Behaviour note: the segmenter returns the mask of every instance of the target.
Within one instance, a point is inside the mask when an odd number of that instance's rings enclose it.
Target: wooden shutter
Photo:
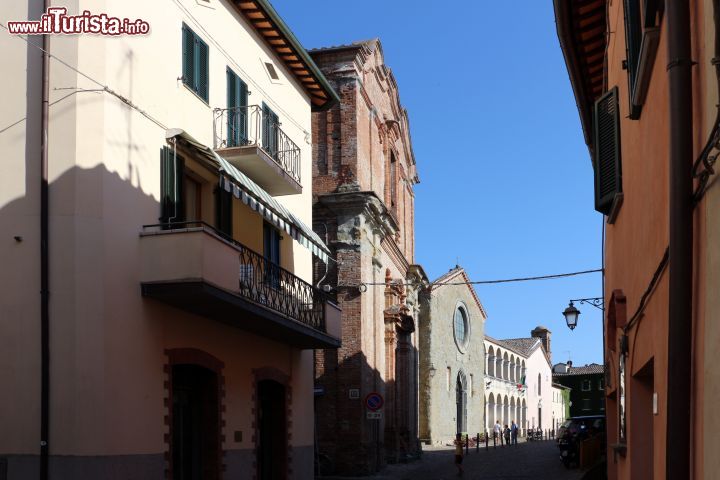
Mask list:
[[[194,70],[195,66],[195,54],[194,56],[195,48],[194,46],[195,42],[195,34],[183,23],[182,32],[182,48],[183,52],[182,69],[183,83],[193,89],[195,84],[195,74]]]
[[[239,138],[239,109],[235,108],[238,107],[237,76],[228,67],[226,76],[227,82],[227,132],[227,146],[232,147],[240,145]]]
[[[182,157],[175,155],[172,149],[166,146],[161,148],[161,206],[160,223],[168,223],[181,222],[185,220],[184,199],[183,195],[184,193],[184,162]]]
[[[196,93],[207,102],[208,101],[209,79],[209,52],[207,44],[195,35],[196,57]]]
[[[247,86],[229,67],[227,70],[227,89],[228,127],[228,146],[233,146],[246,145],[248,142],[248,135],[247,131],[248,127],[247,121],[248,115],[247,106],[248,98],[248,91]]]
[[[603,214],[608,215],[617,194],[622,192],[621,154],[620,143],[620,130],[617,86],[609,91],[596,101],[594,112],[594,142],[595,152],[594,159],[595,181],[595,209]]]

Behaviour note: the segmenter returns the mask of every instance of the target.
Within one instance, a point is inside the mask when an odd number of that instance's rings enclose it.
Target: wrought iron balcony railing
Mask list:
[[[234,293],[240,297],[266,309],[303,324],[318,331],[328,334],[326,320],[326,303],[333,303],[328,296],[313,286],[267,259],[263,256],[205,223],[200,221],[191,221],[168,224],[145,225],[142,230],[148,234],[154,231],[158,232],[162,231],[166,234],[196,232],[205,232],[217,237],[217,242],[224,242],[237,252],[237,269],[238,275]]]
[[[280,127],[281,125],[273,113],[256,105],[250,105],[230,108],[217,108],[213,109],[214,122],[213,126],[214,144],[215,149],[251,146],[259,147],[293,179],[300,184],[301,150]]]

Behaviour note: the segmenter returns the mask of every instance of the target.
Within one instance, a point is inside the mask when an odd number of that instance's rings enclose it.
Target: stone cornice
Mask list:
[[[345,215],[349,216],[364,215],[367,222],[372,230],[378,232],[382,238],[393,235],[398,231],[399,226],[383,202],[377,196],[373,191],[355,191],[353,192],[345,192],[325,194],[318,196],[317,202],[326,206],[337,215]]]

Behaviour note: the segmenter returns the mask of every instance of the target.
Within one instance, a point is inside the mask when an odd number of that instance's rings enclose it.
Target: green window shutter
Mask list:
[[[161,223],[170,223],[181,222],[185,220],[184,183],[184,161],[181,156],[176,156],[171,148],[166,146],[161,148],[161,214],[159,219]]]
[[[238,84],[238,106],[242,106],[244,108],[239,109],[239,116],[238,120],[239,124],[239,129],[240,141],[244,144],[248,144],[248,118],[249,114],[248,107],[248,91],[247,84],[238,78],[237,80]]]
[[[182,49],[183,53],[182,64],[182,77],[183,83],[189,87],[194,89],[195,79],[195,74],[194,70],[195,66],[195,34],[183,23],[182,30]]]
[[[195,38],[195,65],[196,79],[195,90],[198,95],[207,102],[208,101],[209,79],[209,52],[207,44],[196,35]]]
[[[278,134],[279,118],[276,113],[271,110],[264,102],[262,106],[263,128],[263,148],[269,153],[271,157],[275,158],[277,157],[278,143]]]
[[[247,122],[248,114],[247,110],[248,92],[247,86],[229,67],[227,70],[227,100],[228,116],[227,120],[228,136],[228,146],[233,146],[246,145],[248,142],[248,126]]]
[[[216,189],[215,202],[216,206],[215,210],[216,222],[216,229],[232,238],[232,194],[223,188],[219,187]]]
[[[239,109],[235,108],[238,106],[237,83],[238,77],[228,67],[226,76],[227,80],[227,135],[227,146],[232,147],[240,145],[239,136]]]
[[[280,233],[268,223],[264,223],[263,228],[263,239],[264,247],[263,251],[265,274],[265,281],[275,288],[278,288],[280,283]]]
[[[595,104],[593,125],[594,129],[594,146],[595,150],[594,160],[595,182],[595,209],[605,215],[609,214],[616,196],[622,192],[621,152],[620,143],[620,127],[617,86],[598,99]]]

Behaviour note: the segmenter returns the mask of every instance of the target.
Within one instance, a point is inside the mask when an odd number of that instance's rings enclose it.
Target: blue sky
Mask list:
[[[379,36],[386,60],[398,82],[402,103],[408,111],[421,184],[416,186],[416,258],[433,280],[459,262],[474,281],[549,274],[600,268],[602,216],[594,211],[592,168],[558,41],[551,1],[474,1],[446,2],[441,10],[436,2],[366,0],[362,3],[321,0],[273,0],[273,4],[306,48],[343,44]],[[578,326],[572,333],[566,326],[561,313],[571,298],[601,296],[601,277],[598,273],[565,279],[475,287],[489,315],[485,332],[497,338],[525,337],[540,323],[552,331],[553,362],[572,359],[575,365],[602,361],[602,312],[588,305],[577,305],[582,312]]]

